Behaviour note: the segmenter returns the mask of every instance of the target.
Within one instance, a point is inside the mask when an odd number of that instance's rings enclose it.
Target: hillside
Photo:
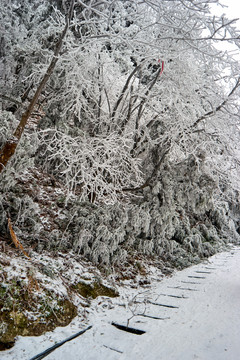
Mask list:
[[[12,346],[16,335],[39,335],[60,325],[66,325],[79,313],[85,317],[91,299],[101,295],[117,296],[117,287],[127,280],[133,287],[151,284],[152,267],[163,276],[201,262],[232,244],[240,244],[239,125],[239,60],[229,51],[217,50],[216,43],[229,44],[239,53],[240,34],[235,21],[211,13],[211,2],[222,8],[217,0],[162,1],[158,0],[131,1],[91,0],[11,1],[1,0],[0,29],[0,275],[1,282],[0,293],[0,341],[2,349]]]

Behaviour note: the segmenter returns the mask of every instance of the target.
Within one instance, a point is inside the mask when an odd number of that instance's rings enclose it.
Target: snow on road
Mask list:
[[[89,311],[89,324],[94,326],[82,335],[52,352],[45,359],[52,360],[168,360],[240,360],[240,247],[234,247],[229,251],[215,255],[206,262],[200,264],[175,273],[171,278],[166,278],[160,282],[156,281],[149,289],[120,289],[121,297],[114,299],[96,299]],[[60,328],[39,337],[20,337],[13,348],[0,354],[2,360],[28,360],[45,349],[75,333],[88,325],[80,323],[76,317],[68,327]],[[133,334],[119,329],[112,325],[112,322],[145,331],[142,335]]]

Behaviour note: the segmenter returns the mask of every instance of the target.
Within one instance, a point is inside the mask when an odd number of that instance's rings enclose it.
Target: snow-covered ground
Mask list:
[[[240,356],[240,247],[233,247],[230,251],[221,253],[211,257],[208,261],[176,273],[171,277],[152,283],[150,287],[135,289],[125,288],[119,289],[120,297],[112,299],[104,298],[96,298],[89,309],[86,324],[81,323],[76,317],[69,326],[45,334],[39,337],[19,337],[15,345],[12,349],[0,353],[1,360],[28,360],[47,348],[92,324],[92,328],[80,336],[58,348],[45,358],[49,360],[142,360],[191,360],[195,359],[208,360],[238,360]],[[119,329],[112,325],[113,322],[145,331],[142,335],[133,334]]]

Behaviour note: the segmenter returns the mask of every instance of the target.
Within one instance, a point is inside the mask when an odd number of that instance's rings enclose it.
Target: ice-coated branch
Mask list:
[[[63,40],[67,32],[73,13],[74,6],[75,0],[71,0],[69,11],[66,17],[66,23],[64,29],[61,34],[56,46],[52,60],[48,67],[46,72],[36,90],[28,106],[26,112],[22,116],[20,121],[16,129],[13,134],[12,138],[7,141],[0,151],[0,174],[5,167],[10,159],[14,154],[17,146],[27,123],[41,94],[53,71],[56,65],[63,42]]]
[[[155,164],[154,168],[151,173],[149,177],[139,186],[130,188],[123,188],[122,191],[125,192],[133,192],[141,190],[151,185],[152,179],[153,181],[156,177],[158,173],[161,166],[164,162],[168,153],[170,152],[171,148],[171,146],[169,140],[167,139],[165,146],[164,146],[158,161],[157,164]]]
[[[200,122],[213,115],[214,115],[224,107],[228,102],[231,96],[233,95],[240,85],[240,76],[237,80],[235,85],[229,93],[224,101],[217,106],[217,107],[203,115],[197,119],[191,127],[191,128],[195,128]]]
[[[134,75],[141,69],[142,65],[141,63],[140,65],[136,66],[130,74],[127,79],[119,97],[113,109],[112,115],[112,119],[114,119],[117,110],[123,98],[123,97],[129,86],[129,84]]]
[[[119,136],[116,132],[104,137],[100,136],[91,138],[83,136],[73,137],[56,130],[46,130],[41,133],[42,155],[45,160],[44,168],[50,172],[64,183],[66,189],[69,195],[72,193],[79,194],[83,200],[90,199],[91,202],[95,201],[99,203],[114,203],[120,198],[124,196],[122,189],[125,185],[134,187],[139,186],[142,182],[142,174],[140,170],[140,159],[132,158],[130,152],[130,142],[127,137]]]

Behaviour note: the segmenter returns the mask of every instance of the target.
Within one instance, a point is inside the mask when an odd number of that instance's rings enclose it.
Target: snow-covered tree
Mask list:
[[[32,154],[36,166],[49,174],[62,183],[66,190],[65,204],[79,196],[81,206],[70,216],[75,222],[84,201],[89,201],[109,211],[108,205],[122,209],[120,217],[127,218],[115,233],[109,230],[108,215],[102,228],[94,228],[94,222],[81,222],[90,240],[95,233],[95,240],[80,241],[81,245],[73,245],[98,263],[109,239],[111,251],[105,253],[107,263],[114,252],[119,253],[119,244],[124,243],[123,249],[129,246],[150,253],[161,253],[164,248],[160,236],[170,241],[166,247],[173,252],[174,244],[185,241],[189,249],[193,248],[192,241],[201,247],[201,241],[196,239],[203,231],[193,235],[191,228],[197,223],[197,216],[203,221],[204,216],[218,204],[225,193],[231,202],[239,191],[239,185],[235,179],[229,188],[229,178],[236,179],[239,173],[239,151],[238,147],[239,113],[236,100],[239,95],[239,63],[227,52],[216,50],[216,42],[230,42],[239,50],[239,32],[235,29],[233,20],[213,16],[210,11],[210,5],[219,1],[199,0],[89,1],[33,1],[10,1],[1,0],[3,9],[1,21],[1,95],[2,105],[0,121],[2,132],[0,156],[6,143],[16,129],[17,123],[26,112],[37,94],[27,120],[29,124],[13,158],[1,175],[4,188],[11,187],[13,177],[21,177],[18,163],[17,174],[12,175],[20,157],[24,167],[33,167],[33,163],[22,159],[21,148]],[[73,237],[65,231],[66,241]],[[45,83],[38,93],[39,87],[45,77]],[[33,116],[37,117],[37,125],[33,125]],[[195,220],[188,213],[192,211],[196,216]],[[51,76],[48,72],[52,63]]]

